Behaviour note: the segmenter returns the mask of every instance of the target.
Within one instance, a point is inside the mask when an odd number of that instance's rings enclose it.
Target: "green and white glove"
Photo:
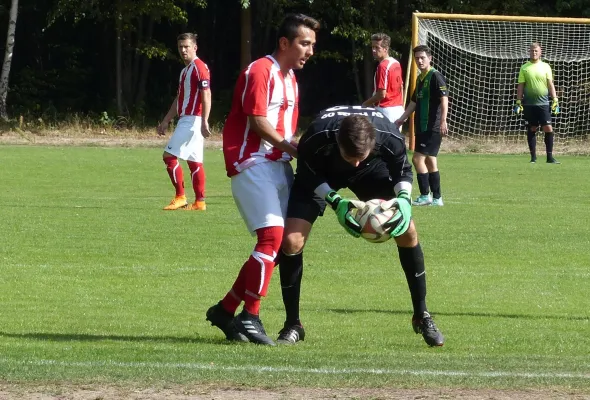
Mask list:
[[[558,99],[557,97],[556,97],[552,99],[551,104],[551,111],[553,115],[557,115],[560,113],[560,109]]]
[[[412,216],[411,207],[411,200],[410,193],[406,190],[400,190],[397,197],[381,204],[382,209],[396,208],[399,210],[391,219],[384,224],[384,227],[393,227],[392,231],[389,233],[392,238],[403,235],[409,228]]]
[[[325,199],[335,212],[339,223],[350,235],[356,238],[360,237],[362,228],[351,213],[354,208],[360,208],[364,207],[364,203],[356,200],[350,200],[343,198],[335,191],[331,191],[326,195]]]
[[[521,100],[516,100],[516,102],[513,108],[513,112],[518,115],[519,114],[521,114],[523,110],[523,108]]]

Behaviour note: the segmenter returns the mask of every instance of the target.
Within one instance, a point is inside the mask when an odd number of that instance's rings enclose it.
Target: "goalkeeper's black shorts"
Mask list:
[[[310,223],[313,224],[319,216],[323,215],[327,204],[325,200],[321,198],[310,189],[306,187],[296,175],[290,193],[287,212],[287,218],[296,218],[305,220]],[[382,170],[376,171],[374,170],[358,177],[349,183],[347,187],[354,193],[355,197],[362,201],[367,201],[373,199],[379,199],[388,200],[395,197],[395,193],[394,188],[395,184],[389,175],[387,170]],[[343,188],[341,187],[331,186],[336,190]],[[345,193],[340,193],[344,197],[350,197]]]
[[[551,125],[551,114],[549,105],[524,105],[524,118],[527,122],[529,126],[533,126],[535,127],[540,126]]]

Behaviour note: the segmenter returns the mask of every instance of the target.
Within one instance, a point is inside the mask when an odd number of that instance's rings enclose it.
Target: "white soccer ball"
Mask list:
[[[390,233],[393,228],[384,229],[383,224],[389,220],[398,212],[399,212],[397,208],[384,209],[380,206],[386,200],[376,199],[366,201],[364,207],[356,211],[355,219],[361,227],[361,237],[372,243],[381,243],[390,239]]]

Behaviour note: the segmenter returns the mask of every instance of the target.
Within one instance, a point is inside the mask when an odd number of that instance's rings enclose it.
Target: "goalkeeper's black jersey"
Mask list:
[[[321,184],[327,182],[332,189],[336,190],[347,187],[356,180],[368,174],[388,174],[395,185],[402,181],[412,183],[412,169],[407,157],[404,136],[399,132],[398,128],[376,109],[357,106],[338,106],[322,110],[299,141],[297,164],[297,180],[310,190],[313,190]],[[341,122],[345,117],[352,114],[359,114],[367,116],[376,129],[376,141],[374,149],[367,158],[356,167],[352,166],[342,158],[336,140]]]

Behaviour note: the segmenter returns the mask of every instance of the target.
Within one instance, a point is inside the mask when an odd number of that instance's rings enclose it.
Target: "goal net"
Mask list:
[[[492,16],[417,14],[415,21],[414,43],[429,45],[433,54],[433,66],[446,77],[449,90],[449,108],[448,121],[451,137],[460,138],[491,139],[505,141],[521,141],[526,135],[523,117],[512,114],[512,110],[516,97],[518,75],[520,68],[529,58],[529,47],[534,42],[540,42],[542,49],[542,59],[551,65],[554,76],[554,82],[561,110],[560,114],[552,120],[557,144],[573,139],[587,139],[590,134],[590,20],[578,19],[556,19],[501,17],[507,20],[491,20]]]

